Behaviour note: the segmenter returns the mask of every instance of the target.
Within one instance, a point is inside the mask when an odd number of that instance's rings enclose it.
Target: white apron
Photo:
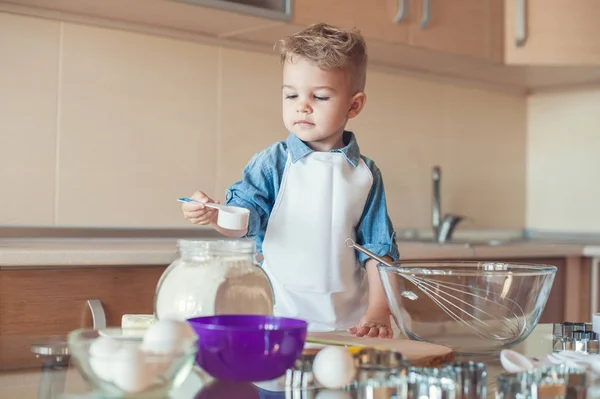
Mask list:
[[[264,269],[271,279],[275,298],[275,315],[303,319],[309,322],[309,331],[329,331],[353,327],[364,314],[367,305],[368,287],[365,270],[359,266],[354,250],[344,245],[347,238],[356,239],[355,229],[361,218],[373,181],[372,173],[362,159],[355,168],[340,152],[312,152],[293,164],[288,156],[279,192],[270,216],[263,243]]]

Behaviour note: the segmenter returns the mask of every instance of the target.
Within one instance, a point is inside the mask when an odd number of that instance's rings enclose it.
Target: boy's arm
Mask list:
[[[380,314],[389,316],[389,307],[386,298],[382,282],[378,272],[377,265],[379,262],[373,259],[369,259],[366,263],[367,276],[369,289],[368,307],[367,314],[379,315]],[[382,258],[391,262],[391,257],[386,256]]]
[[[371,160],[364,160],[373,175],[373,184],[361,219],[357,227],[356,242],[377,255],[389,261],[393,262],[399,259],[398,249],[395,238],[395,231],[388,214],[383,181],[380,170]],[[359,263],[366,268],[369,288],[369,302],[367,311],[358,324],[348,332],[361,336],[367,335],[371,336],[392,337],[392,333],[390,321],[390,313],[383,287],[377,268],[378,261],[370,258],[361,252],[357,252]]]
[[[369,290],[368,307],[365,313],[357,325],[349,329],[349,333],[354,334],[360,337],[364,336],[386,338],[393,338],[393,331],[391,326],[390,313],[384,290],[377,267],[378,261],[369,258],[366,263],[366,267]],[[385,255],[384,259],[391,261],[391,257]]]
[[[380,257],[388,257],[387,259],[394,262],[399,260],[399,254],[395,236],[395,230],[387,211],[387,204],[383,179],[380,170],[370,159],[367,165],[370,169],[373,176],[373,183],[361,219],[358,224],[356,231],[356,243],[366,248]],[[360,264],[366,266],[366,262],[371,259],[366,254],[356,251]]]
[[[383,286],[377,267],[378,261],[369,258],[366,263],[367,276],[369,289],[368,306],[367,310],[361,321],[363,326],[355,332],[357,336],[372,336],[384,338],[393,338],[393,332],[390,319],[390,310],[386,298]],[[385,255],[384,259],[391,261],[391,257]]]
[[[213,227],[220,233],[232,238],[252,237],[266,230],[266,226],[276,197],[276,188],[285,165],[284,150],[278,147],[273,147],[255,154],[243,170],[242,179],[228,187],[226,194],[225,205],[243,207],[250,211],[249,221],[247,230],[233,230],[223,229],[214,223]]]

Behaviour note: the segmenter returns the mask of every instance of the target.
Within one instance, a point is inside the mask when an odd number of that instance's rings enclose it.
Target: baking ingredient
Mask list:
[[[124,345],[115,353],[112,364],[114,368],[113,379],[115,384],[121,389],[130,393],[135,393],[143,391],[151,385],[155,376],[154,369],[145,362],[145,354],[135,345]]]
[[[269,282],[260,269],[253,264],[246,256],[228,256],[230,257],[208,259],[201,263],[182,262],[172,269],[162,282],[156,300],[156,313],[158,319],[175,319],[183,321],[193,317],[221,314],[272,314],[273,310],[272,290]]]
[[[124,330],[122,335],[112,337],[102,330],[98,331],[99,336],[91,344],[89,348],[89,359],[90,365],[96,376],[105,381],[112,382],[123,391],[130,393],[142,392],[152,385],[155,378],[160,376],[171,366],[173,359],[180,351],[189,348],[190,341],[196,338],[195,333],[188,323],[180,321],[166,319],[157,321],[146,330],[138,329],[129,330],[136,332],[135,336],[126,334]]]
[[[183,342],[187,342],[195,336],[195,333],[189,324],[184,322],[167,319],[163,319],[158,321],[148,328],[144,335],[141,347],[144,351],[156,354],[171,354],[178,351],[179,347]]]
[[[121,327],[123,330],[123,335],[132,336],[141,335],[138,333],[142,333],[147,329],[156,322],[154,315],[150,314],[123,314],[121,321]]]
[[[112,338],[104,336],[100,336],[91,344],[89,349],[90,357],[90,365],[95,374],[100,378],[111,383],[113,380],[112,356],[117,352],[120,347],[120,345],[118,341]]]
[[[328,389],[338,389],[351,383],[354,379],[356,372],[355,360],[347,348],[338,346],[328,346],[319,351],[314,360],[313,365],[313,373],[318,382]]]
[[[527,357],[515,351],[509,350],[503,350],[500,354],[500,360],[501,364],[505,370],[509,372],[514,373],[525,371],[532,369],[536,366],[533,361]]]

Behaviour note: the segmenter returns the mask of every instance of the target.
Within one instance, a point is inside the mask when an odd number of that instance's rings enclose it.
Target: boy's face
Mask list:
[[[346,72],[342,70],[324,70],[301,57],[296,56],[291,60],[286,61],[283,67],[283,118],[286,128],[297,136],[314,150],[325,151],[343,147],[342,134],[348,119],[357,115],[362,109],[366,100],[364,93],[358,93],[353,95]]]

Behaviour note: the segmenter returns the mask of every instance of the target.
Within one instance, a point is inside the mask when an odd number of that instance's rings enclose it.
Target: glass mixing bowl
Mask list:
[[[198,347],[198,338],[195,334],[177,341],[173,349],[168,352],[155,353],[146,351],[142,345],[144,332],[137,329],[105,328],[101,329],[83,328],[70,332],[68,336],[69,351],[76,367],[95,393],[104,398],[135,399],[160,399],[168,397],[168,393],[182,384],[193,369]],[[168,338],[167,335],[159,338]]]
[[[392,315],[404,335],[412,339],[449,346],[458,354],[475,354],[495,352],[515,346],[526,338],[537,324],[547,301],[553,283],[557,268],[553,266],[495,262],[400,262],[390,267],[379,263],[378,268]]]

